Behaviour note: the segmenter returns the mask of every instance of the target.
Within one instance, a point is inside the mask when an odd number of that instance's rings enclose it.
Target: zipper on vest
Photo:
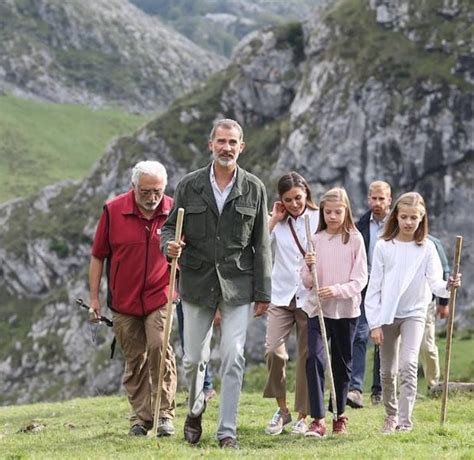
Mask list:
[[[141,292],[141,300],[143,316],[147,316],[146,315],[144,304],[144,297],[143,299],[147,276],[148,260],[149,247],[150,235],[150,228],[147,223],[144,228],[146,240],[145,266],[144,275],[143,286]],[[151,221],[150,224],[151,226]]]

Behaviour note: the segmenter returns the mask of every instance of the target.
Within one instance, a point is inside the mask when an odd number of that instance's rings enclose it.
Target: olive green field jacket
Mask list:
[[[210,181],[210,165],[185,175],[175,190],[173,207],[161,232],[161,250],[167,256],[167,243],[175,238],[177,212],[180,207],[185,209],[182,237],[186,243],[179,261],[179,292],[182,299],[192,304],[214,307],[221,301],[226,305],[236,306],[255,301],[269,302],[271,298],[271,275],[272,263],[268,224],[267,198],[265,188],[260,179],[237,166],[236,180],[220,214],[217,207]]]

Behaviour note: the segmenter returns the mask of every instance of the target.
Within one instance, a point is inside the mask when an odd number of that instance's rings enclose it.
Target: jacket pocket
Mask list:
[[[185,238],[194,239],[201,239],[205,238],[206,234],[206,216],[207,206],[203,205],[191,205],[186,208],[184,220],[184,232]]]
[[[194,256],[188,252],[184,251],[179,261],[181,267],[184,268],[189,268],[194,270],[199,269],[202,265],[202,260]]]
[[[247,246],[250,242],[252,233],[257,210],[254,208],[249,206],[235,205],[236,216],[233,231],[233,235],[236,240],[240,242],[243,246]]]
[[[235,260],[235,262],[238,269],[238,270],[243,271],[252,271],[253,269],[253,258],[244,257],[240,257]]]

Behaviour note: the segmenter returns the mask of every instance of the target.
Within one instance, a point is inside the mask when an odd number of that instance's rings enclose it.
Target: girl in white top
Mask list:
[[[386,415],[381,432],[389,435],[395,431],[410,431],[412,427],[412,414],[416,397],[418,360],[420,345],[422,340],[427,309],[433,294],[440,297],[449,297],[440,260],[434,244],[428,238],[428,219],[423,198],[417,192],[410,192],[402,195],[397,201],[387,220],[382,236],[375,246],[370,279],[365,300],[365,311],[372,338],[380,347],[382,394]],[[450,278],[448,286],[460,286],[460,276],[455,279]],[[400,396],[397,402],[396,380],[400,372]]]
[[[304,248],[306,248],[305,215],[309,216],[312,233],[316,231],[319,219],[317,207],[312,199],[310,189],[305,179],[295,171],[281,177],[278,183],[279,200],[274,203],[269,226],[274,257],[272,276],[272,288],[271,303],[267,313],[266,354],[268,377],[263,397],[276,398],[278,408],[266,429],[266,433],[272,435],[280,434],[285,426],[292,422],[286,399],[286,365],[288,358],[286,343],[294,325],[296,325],[298,352],[296,367],[295,409],[299,416],[292,428],[293,434],[305,434],[307,427],[305,420],[309,410],[308,394],[305,370],[307,351],[307,315],[301,308],[305,303],[309,290],[304,287],[299,273],[304,265]]]
[[[305,259],[309,266],[315,264],[319,289],[317,293],[320,299],[328,338],[331,343],[331,366],[334,379],[338,417],[333,421],[332,434],[346,434],[348,418],[344,415],[349,384],[351,378],[353,341],[360,312],[361,292],[367,283],[367,260],[363,237],[356,228],[352,216],[350,202],[345,190],[341,188],[333,188],[324,194],[320,203],[320,220],[316,235],[313,236],[314,253],[308,253]],[[312,422],[305,436],[322,437],[326,435],[325,415],[326,411],[324,398],[326,357],[318,319],[315,312],[309,312],[308,329],[308,358],[306,367],[311,410]],[[305,285],[312,287],[312,278],[306,266],[302,273]]]

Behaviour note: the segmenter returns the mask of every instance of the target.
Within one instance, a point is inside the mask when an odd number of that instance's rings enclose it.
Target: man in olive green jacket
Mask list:
[[[180,257],[180,277],[179,290],[183,303],[184,325],[184,367],[189,387],[189,411],[184,428],[185,439],[192,444],[198,443],[202,432],[201,420],[205,407],[203,388],[204,372],[210,356],[210,343],[212,335],[212,323],[216,307],[221,310],[221,395],[219,425],[217,435],[221,447],[236,447],[236,428],[237,410],[245,364],[243,353],[251,303],[255,302],[254,315],[259,316],[266,312],[271,296],[271,254],[267,218],[268,214],[265,187],[258,178],[237,166],[237,160],[244,147],[242,128],[235,120],[226,119],[215,122],[209,138],[209,147],[213,155],[213,163],[187,175],[178,184],[174,197],[174,206],[161,233],[161,249],[169,258]],[[182,243],[174,241],[177,211],[183,207],[185,211]]]

